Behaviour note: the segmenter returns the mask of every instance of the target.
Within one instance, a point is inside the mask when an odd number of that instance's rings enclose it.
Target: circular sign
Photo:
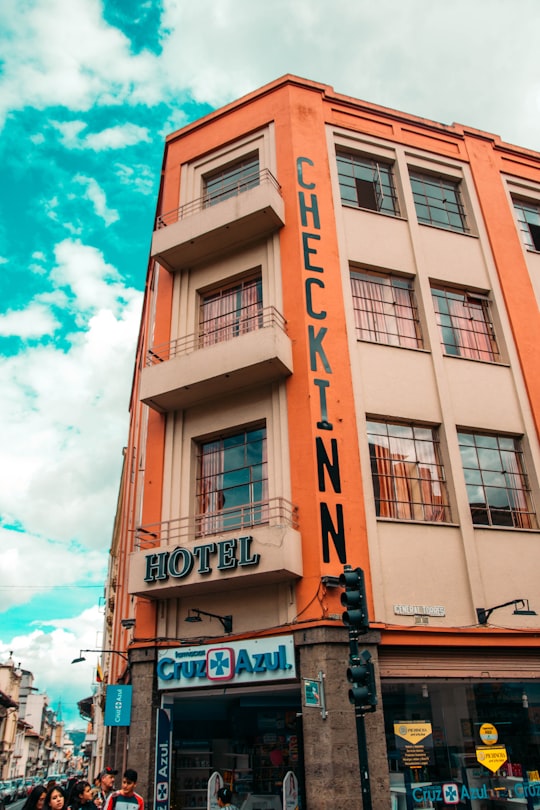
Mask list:
[[[481,725],[479,732],[482,742],[486,745],[492,745],[496,743],[498,739],[498,734],[497,730],[494,725],[489,723],[485,723]]]

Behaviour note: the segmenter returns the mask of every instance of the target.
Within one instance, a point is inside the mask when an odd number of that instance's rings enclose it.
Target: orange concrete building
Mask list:
[[[337,94],[329,87],[288,75],[172,134],[166,142],[132,391],[130,427],[111,554],[105,648],[128,652],[129,668],[114,654],[104,661],[108,682],[132,684],[131,725],[109,731],[107,755],[138,769],[141,789],[159,810],[214,806],[213,790],[224,780],[242,810],[355,807],[398,810],[453,805],[485,810],[517,803],[533,809],[540,800],[539,570],[540,377],[540,154],[503,143],[498,137],[459,125],[446,126]],[[357,723],[346,676],[351,649],[336,580],[347,565],[364,571],[370,624],[358,642],[374,662],[377,690],[376,708]],[[361,733],[364,724],[369,771],[360,778]]]

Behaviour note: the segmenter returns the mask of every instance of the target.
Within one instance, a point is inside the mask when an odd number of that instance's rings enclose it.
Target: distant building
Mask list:
[[[110,717],[104,760],[138,769],[140,790],[163,810],[206,806],[207,780],[215,770],[233,787],[238,805],[282,808],[283,792],[299,790],[301,808],[359,807],[367,785],[360,781],[355,712],[348,699],[349,634],[342,622],[338,578],[346,565],[364,570],[370,625],[358,642],[375,664],[377,705],[365,718],[372,804],[376,810],[434,807],[498,808],[510,796],[531,807],[532,784],[540,784],[539,588],[540,354],[540,154],[462,125],[447,126],[338,94],[329,87],[288,75],[167,136],[133,381],[130,421],[107,583],[106,649],[129,653],[104,656],[105,682],[133,687],[130,729]]]

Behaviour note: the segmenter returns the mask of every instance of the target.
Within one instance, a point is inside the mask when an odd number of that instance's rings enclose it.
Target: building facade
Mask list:
[[[455,806],[492,810],[515,802],[536,808],[540,801],[539,589],[540,355],[540,155],[463,125],[446,126],[340,95],[329,87],[288,75],[167,137],[132,389],[131,414],[107,586],[106,649],[129,653],[105,658],[107,683],[132,686],[131,725],[112,729],[105,754],[138,769],[141,791],[162,810],[206,806],[208,779],[216,771],[234,790],[238,804],[250,808],[372,806],[378,810]],[[364,572],[370,624],[358,643],[375,664],[377,709],[356,722],[346,675],[351,649],[336,581],[347,565]],[[366,730],[368,765],[360,779],[361,726]]]

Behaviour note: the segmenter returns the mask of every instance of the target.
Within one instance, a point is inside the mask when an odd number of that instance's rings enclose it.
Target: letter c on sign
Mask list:
[[[302,164],[307,164],[313,166],[314,164],[312,160],[308,158],[304,157],[298,157],[297,160],[297,177],[299,185],[303,188],[308,189],[315,189],[315,183],[308,183],[304,181],[303,174],[303,169]]]

